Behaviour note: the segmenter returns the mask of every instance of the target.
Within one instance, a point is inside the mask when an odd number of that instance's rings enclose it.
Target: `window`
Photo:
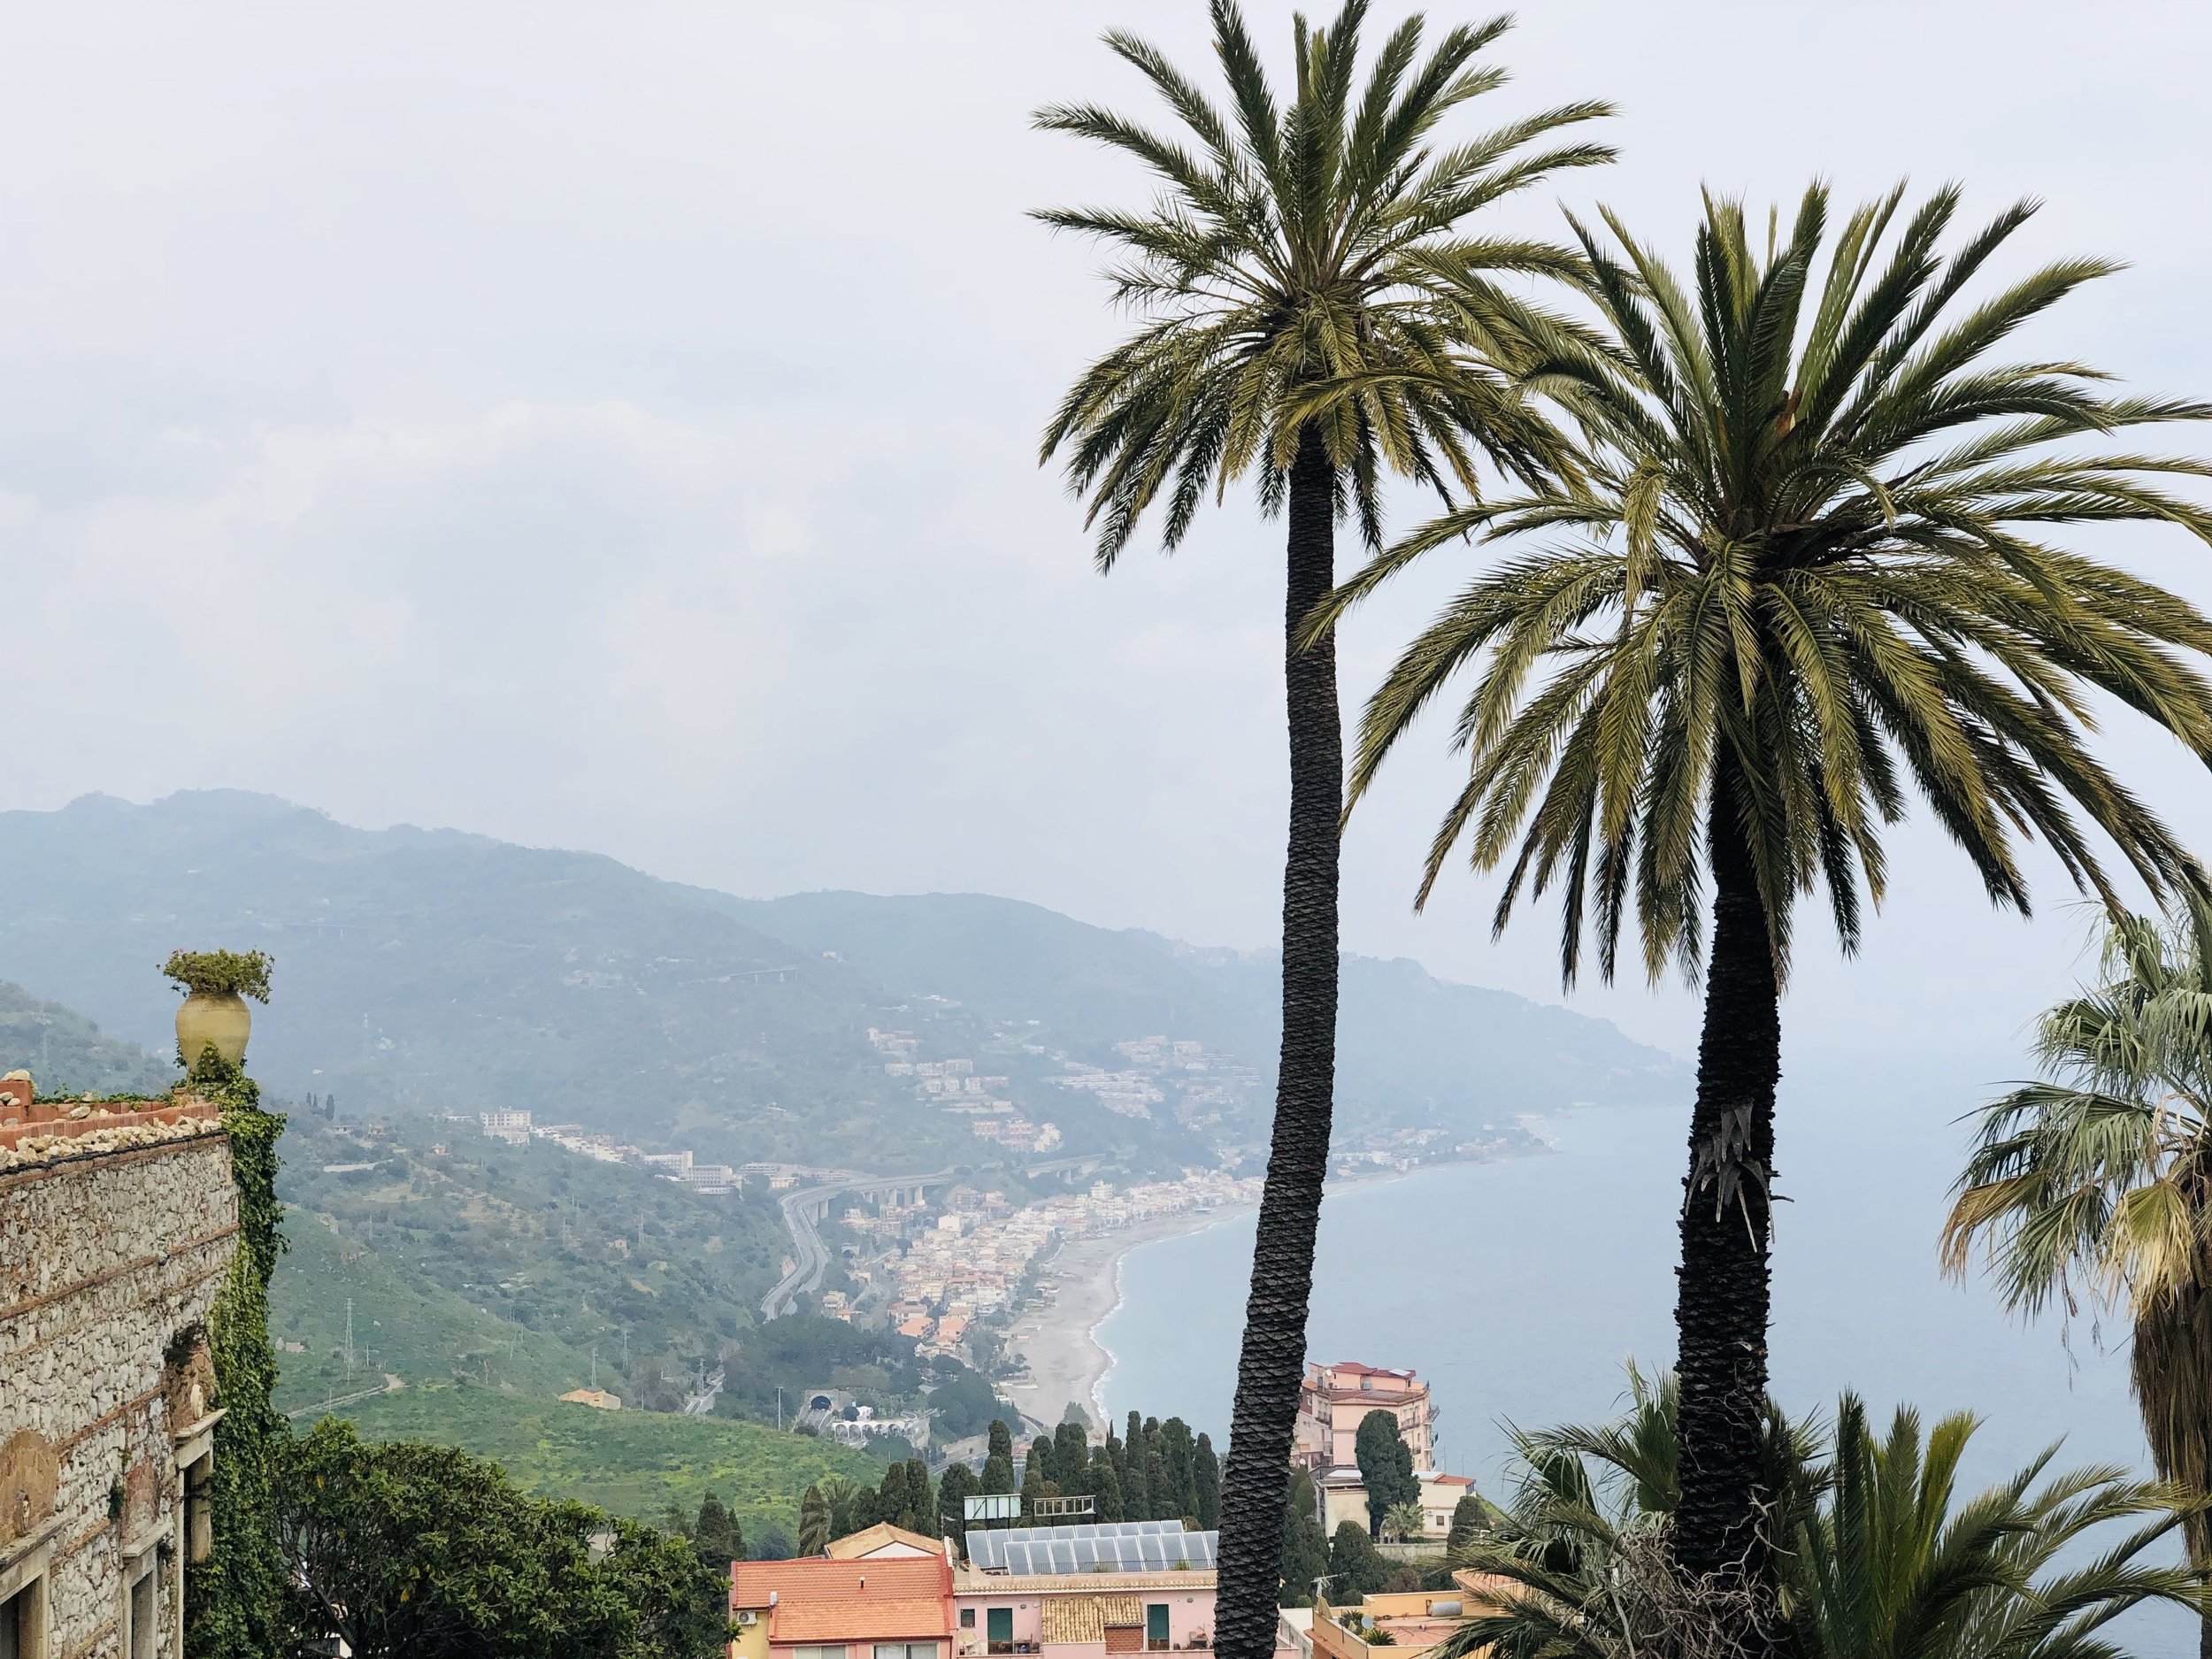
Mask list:
[[[990,1654],[1006,1654],[1013,1652],[1013,1624],[1011,1607],[991,1608],[987,1610],[987,1652]]]
[[[186,1562],[195,1563],[205,1561],[211,1552],[212,1540],[211,1497],[213,1455],[211,1451],[196,1460],[184,1472]]]
[[[960,1626],[964,1629],[972,1629],[976,1626],[975,1609],[970,1607],[960,1609],[959,1621]]]
[[[153,1571],[154,1555],[150,1551],[141,1560],[143,1570],[131,1586],[128,1601],[128,1622],[126,1651],[129,1659],[157,1659],[157,1574]]]
[[[793,1659],[847,1659],[848,1648],[842,1643],[824,1645],[797,1645],[792,1650]]]
[[[27,1589],[0,1602],[0,1659],[30,1659],[31,1650],[26,1640],[28,1605],[33,1590]]]
[[[1166,1604],[1148,1604],[1146,1609],[1146,1645],[1148,1651],[1159,1652],[1169,1650],[1170,1643],[1170,1607]]]
[[[933,1641],[903,1643],[878,1643],[873,1646],[873,1659],[938,1659],[938,1645]]]

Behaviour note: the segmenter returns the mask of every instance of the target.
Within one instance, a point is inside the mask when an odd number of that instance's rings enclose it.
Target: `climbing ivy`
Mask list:
[[[277,1142],[287,1119],[260,1110],[258,1087],[240,1069],[209,1049],[203,1049],[187,1079],[192,1092],[218,1105],[229,1141],[240,1213],[239,1244],[227,1280],[211,1311],[208,1325],[219,1404],[227,1413],[215,1429],[211,1513],[212,1554],[187,1572],[186,1650],[192,1659],[262,1659],[277,1650],[283,1579],[276,1543],[274,1482],[277,1462],[290,1429],[271,1403],[277,1372],[268,1333],[267,1288],[283,1243],[275,1187]]]

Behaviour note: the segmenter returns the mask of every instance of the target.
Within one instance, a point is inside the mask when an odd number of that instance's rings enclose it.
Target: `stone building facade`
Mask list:
[[[228,1144],[212,1105],[176,1095],[140,1102],[32,1102],[27,1078],[0,1079],[0,1659],[177,1659],[182,1653],[183,1574],[210,1547],[206,1492],[219,1410],[204,1326],[235,1251],[239,1221]]]

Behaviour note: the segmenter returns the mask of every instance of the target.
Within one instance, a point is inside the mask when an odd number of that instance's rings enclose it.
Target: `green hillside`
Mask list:
[[[498,1462],[519,1485],[546,1496],[582,1501],[636,1519],[657,1521],[672,1504],[695,1514],[703,1494],[711,1489],[736,1513],[749,1537],[757,1540],[768,1525],[795,1535],[799,1500],[808,1484],[832,1472],[874,1484],[883,1467],[864,1455],[824,1440],[718,1418],[594,1408],[466,1386],[386,1394],[341,1409],[368,1438],[447,1443]]]
[[[29,1069],[40,1091],[46,1094],[155,1094],[168,1088],[179,1076],[175,1068],[133,1043],[108,1037],[88,1018],[58,1002],[39,1001],[19,985],[0,980],[0,1071]]]
[[[768,1199],[702,1195],[635,1166],[602,1164],[536,1141],[517,1147],[483,1136],[475,1122],[399,1116],[371,1125],[334,1124],[296,1109],[280,1147],[279,1189],[292,1243],[272,1285],[272,1336],[305,1345],[305,1354],[283,1353],[283,1405],[309,1404],[388,1370],[413,1383],[466,1377],[549,1394],[582,1383],[595,1355],[600,1378],[618,1393],[677,1405],[682,1380],[707,1369],[751,1325],[757,1300],[780,1272],[789,1237]],[[352,1296],[357,1364],[343,1363],[345,1300]]]

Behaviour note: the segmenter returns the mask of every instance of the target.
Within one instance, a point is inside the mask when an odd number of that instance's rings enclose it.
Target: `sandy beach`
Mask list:
[[[1041,1270],[1048,1305],[1042,1311],[1022,1317],[1009,1334],[1008,1348],[1028,1362],[1030,1381],[1002,1386],[1023,1412],[1048,1426],[1058,1424],[1071,1402],[1079,1402],[1096,1423],[1102,1420],[1094,1393],[1112,1361],[1096,1340],[1094,1330],[1119,1305],[1118,1265],[1125,1254],[1143,1244],[1202,1230],[1247,1211],[1225,1207],[1162,1217],[1142,1225],[1064,1242]]]

